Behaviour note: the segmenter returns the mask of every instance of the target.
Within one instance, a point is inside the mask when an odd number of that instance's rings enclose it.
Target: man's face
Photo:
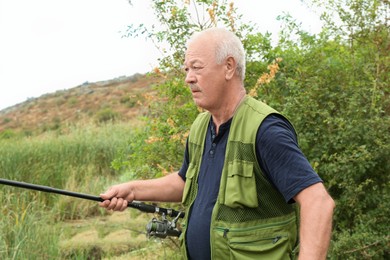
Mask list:
[[[218,65],[215,60],[215,45],[212,40],[205,39],[205,37],[199,36],[201,37],[190,43],[186,52],[184,66],[186,73],[186,83],[190,86],[194,102],[200,107],[209,111],[218,109],[220,102],[223,97],[223,88],[225,85],[225,68],[224,63]]]

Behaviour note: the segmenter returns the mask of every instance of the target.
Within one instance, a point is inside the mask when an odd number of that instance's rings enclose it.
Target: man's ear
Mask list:
[[[234,75],[236,71],[237,64],[234,58],[230,56],[230,57],[227,58],[225,62],[225,69],[226,67],[225,78],[226,80],[230,80]]]

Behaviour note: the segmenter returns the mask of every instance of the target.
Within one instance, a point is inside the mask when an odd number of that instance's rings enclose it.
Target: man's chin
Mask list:
[[[195,92],[196,93],[193,92],[192,94],[192,98],[195,103],[198,104],[200,102],[200,98],[198,94]]]
[[[200,99],[193,96],[193,100],[196,105],[197,106],[202,108],[202,103]]]

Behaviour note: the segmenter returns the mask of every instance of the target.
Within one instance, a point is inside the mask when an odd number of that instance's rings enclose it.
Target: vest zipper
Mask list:
[[[278,242],[282,237],[283,236],[277,236],[273,239],[272,243],[274,244]]]
[[[227,234],[229,231],[229,229],[227,228],[225,229],[224,230],[223,237],[227,239]]]
[[[231,241],[229,242],[231,245],[244,244],[256,242],[263,242],[275,244],[281,239],[289,236],[283,235],[277,235],[274,237],[267,237],[261,238],[251,241],[242,241],[244,242],[238,241]]]

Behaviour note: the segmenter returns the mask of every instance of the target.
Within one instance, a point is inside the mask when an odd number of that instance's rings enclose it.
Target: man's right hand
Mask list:
[[[132,191],[131,186],[129,183],[122,183],[124,184],[115,185],[111,187],[104,193],[100,194],[100,196],[104,201],[99,203],[99,206],[108,209],[106,210],[122,211],[126,209],[128,205],[128,203],[133,201],[134,199],[134,195]]]

